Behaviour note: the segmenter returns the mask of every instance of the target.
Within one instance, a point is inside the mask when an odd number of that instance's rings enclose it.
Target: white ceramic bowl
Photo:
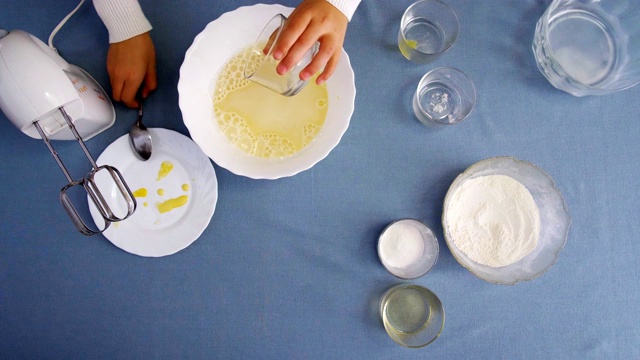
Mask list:
[[[533,164],[510,157],[495,157],[483,160],[471,166],[456,178],[450,187],[445,198],[442,219],[445,240],[455,259],[472,273],[478,277],[491,283],[512,285],[518,282],[534,279],[549,269],[557,260],[559,254],[566,242],[571,221],[565,202],[551,177]],[[526,187],[532,196],[539,210],[540,220],[540,237],[536,248],[522,259],[512,264],[501,267],[492,267],[476,263],[459,250],[451,238],[447,216],[451,199],[458,188],[467,180],[486,175],[506,175],[516,180]]]
[[[249,155],[229,142],[218,126],[213,109],[213,96],[218,75],[229,59],[239,51],[254,43],[263,26],[276,14],[281,13],[288,16],[293,9],[279,5],[258,4],[239,8],[224,14],[209,24],[196,38],[186,53],[184,61],[180,69],[180,76],[178,84],[179,104],[183,116],[183,120],[192,138],[205,154],[220,166],[238,175],[259,179],[275,179],[294,175],[310,168],[326,157],[339,142],[348,127],[354,107],[355,95],[354,75],[347,54],[343,51],[338,66],[332,77],[326,82],[329,96],[329,106],[324,125],[312,143],[291,156],[277,159],[269,159]]]

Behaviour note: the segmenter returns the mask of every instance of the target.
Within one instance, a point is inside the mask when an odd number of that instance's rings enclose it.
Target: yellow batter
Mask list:
[[[251,52],[251,48],[247,48],[236,55],[225,65],[217,80],[213,102],[214,112],[219,128],[223,131],[230,142],[251,155],[268,158],[277,158],[289,156],[299,151],[312,142],[324,124],[328,108],[328,92],[325,84],[321,85],[315,84],[315,77],[311,79],[301,92],[291,97],[285,97],[262,86],[245,79],[243,75],[244,65]]]

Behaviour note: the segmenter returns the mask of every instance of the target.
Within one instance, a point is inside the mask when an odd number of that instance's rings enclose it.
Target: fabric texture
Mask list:
[[[367,0],[360,3],[347,30],[341,62],[348,62],[354,73],[356,96],[348,130],[324,160],[294,176],[275,180],[259,180],[237,175],[212,161],[218,181],[218,201],[210,223],[194,243],[174,255],[148,259],[124,252],[102,236],[86,237],[77,232],[60,203],[60,189],[68,183],[43,142],[26,136],[0,112],[0,200],[0,359],[151,359],[155,360],[228,359],[349,359],[380,360],[465,359],[565,360],[640,359],[640,270],[640,220],[640,127],[638,120],[640,85],[612,95],[577,98],[554,88],[538,70],[531,46],[537,22],[550,0],[444,0],[458,15],[461,30],[453,47],[426,65],[407,60],[397,48],[399,21],[411,1]],[[511,156],[533,163],[550,176],[564,198],[572,220],[568,239],[555,264],[538,278],[512,286],[491,284],[472,275],[450,252],[442,226],[443,202],[454,179],[473,163],[496,156]],[[188,51],[208,24],[231,11],[258,3],[254,0],[138,0],[153,26],[153,38],[158,56],[158,88],[145,100],[144,121],[149,128],[165,128],[191,136],[180,107],[190,103],[176,90]],[[386,333],[380,314],[380,298],[387,289],[402,282],[428,287],[440,298],[445,310],[445,326],[439,338],[423,349],[407,349],[395,343]],[[427,128],[414,117],[412,102],[419,81],[430,69],[453,66],[469,76],[478,92],[475,108],[464,122],[445,128]],[[391,222],[408,217],[426,223],[438,238],[440,256],[431,272],[417,279],[402,280],[389,273],[378,259],[377,244],[381,232]],[[92,7],[84,6],[56,37],[59,52],[68,63],[81,67],[108,90],[106,30]],[[55,24],[72,10],[79,0],[19,0],[1,9],[0,26],[8,30],[23,29],[44,40]],[[114,101],[117,121],[85,144],[96,160],[111,143],[127,135],[136,117],[136,111]],[[76,141],[51,142],[76,180],[92,168]],[[173,161],[173,154],[157,152],[151,162],[140,162],[131,155],[131,166],[157,174],[161,161]],[[92,221],[84,191],[78,186],[68,191],[84,220]],[[154,193],[162,183],[136,183],[125,167],[118,167],[133,192],[143,186]],[[202,82],[219,69],[203,62]],[[301,0],[277,0],[279,4],[294,9]],[[147,230],[163,233],[175,225],[170,223]],[[325,83],[329,89],[340,79],[334,75]],[[208,107],[211,94],[202,94]],[[198,216],[190,208],[184,216]]]
[[[123,41],[151,30],[152,26],[145,16],[137,0],[93,0],[94,5],[98,14],[107,28],[109,33],[109,42],[114,43]]]
[[[326,0],[341,11],[350,21],[360,2],[360,0]]]

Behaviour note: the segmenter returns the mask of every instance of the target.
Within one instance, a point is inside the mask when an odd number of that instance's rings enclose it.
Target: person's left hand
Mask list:
[[[156,65],[156,58],[155,49],[151,38],[148,32],[147,32],[124,41],[110,44],[107,58],[107,68],[110,78],[113,99],[116,101],[123,101],[128,107],[135,108],[139,105],[136,96],[140,89],[143,98],[147,97],[149,93],[157,88]]]
[[[323,71],[317,78],[316,83],[320,84],[326,81],[334,72],[339,60],[348,24],[348,18],[335,7],[325,0],[304,0],[290,15],[283,31],[275,47],[273,55],[276,60],[281,60],[277,67],[278,73],[282,75],[301,59],[306,51],[317,41],[321,43],[318,52],[313,59],[300,73],[300,78],[305,81],[324,67]]]

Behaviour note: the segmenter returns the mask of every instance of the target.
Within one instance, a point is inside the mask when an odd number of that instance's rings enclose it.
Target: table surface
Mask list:
[[[60,205],[57,194],[66,181],[42,141],[26,137],[0,114],[0,202],[0,358],[118,358],[369,359],[459,358],[544,359],[578,358],[591,359],[640,358],[640,273],[637,269],[640,199],[638,188],[640,150],[638,118],[640,86],[609,96],[576,98],[553,88],[537,70],[531,48],[535,24],[549,2],[536,0],[479,1],[446,0],[458,13],[461,25],[460,36],[451,50],[430,64],[416,65],[403,58],[395,45],[400,18],[410,1],[363,0],[350,23],[344,46],[354,70],[357,92],[351,124],[338,146],[312,169],[280,180],[255,180],[235,175],[213,163],[219,182],[218,204],[210,223],[196,242],[172,256],[148,259],[121,251],[102,236],[86,237],[76,232]],[[505,155],[532,162],[548,173],[562,192],[573,220],[566,245],[555,265],[541,277],[514,286],[494,285],[477,278],[457,263],[445,245],[440,218],[447,188],[460,172],[481,159]],[[145,118],[148,126],[167,128],[188,135],[178,105],[179,68],[195,36],[219,16],[251,1],[140,1],[152,24],[158,59],[159,89],[147,100]],[[432,288],[445,305],[446,323],[440,338],[423,349],[406,349],[395,344],[384,332],[377,308],[381,293],[402,281]],[[460,68],[474,80],[479,97],[471,118],[458,126],[434,131],[421,125],[411,113],[410,100],[419,78],[430,69],[444,65]],[[401,218],[417,218],[431,227],[438,237],[441,250],[437,265],[429,274],[412,281],[397,280],[382,267],[376,253],[377,236],[388,223]],[[109,90],[106,70],[107,32],[89,1],[56,36],[55,44],[66,60],[85,69]],[[50,1],[23,0],[1,8],[0,27],[27,31],[45,41],[57,23],[78,4],[76,0]],[[131,127],[136,112],[117,103],[117,123],[86,143],[95,157]],[[72,171],[86,172],[88,164],[75,142],[54,143]],[[282,1],[284,5],[295,6],[297,1]]]

